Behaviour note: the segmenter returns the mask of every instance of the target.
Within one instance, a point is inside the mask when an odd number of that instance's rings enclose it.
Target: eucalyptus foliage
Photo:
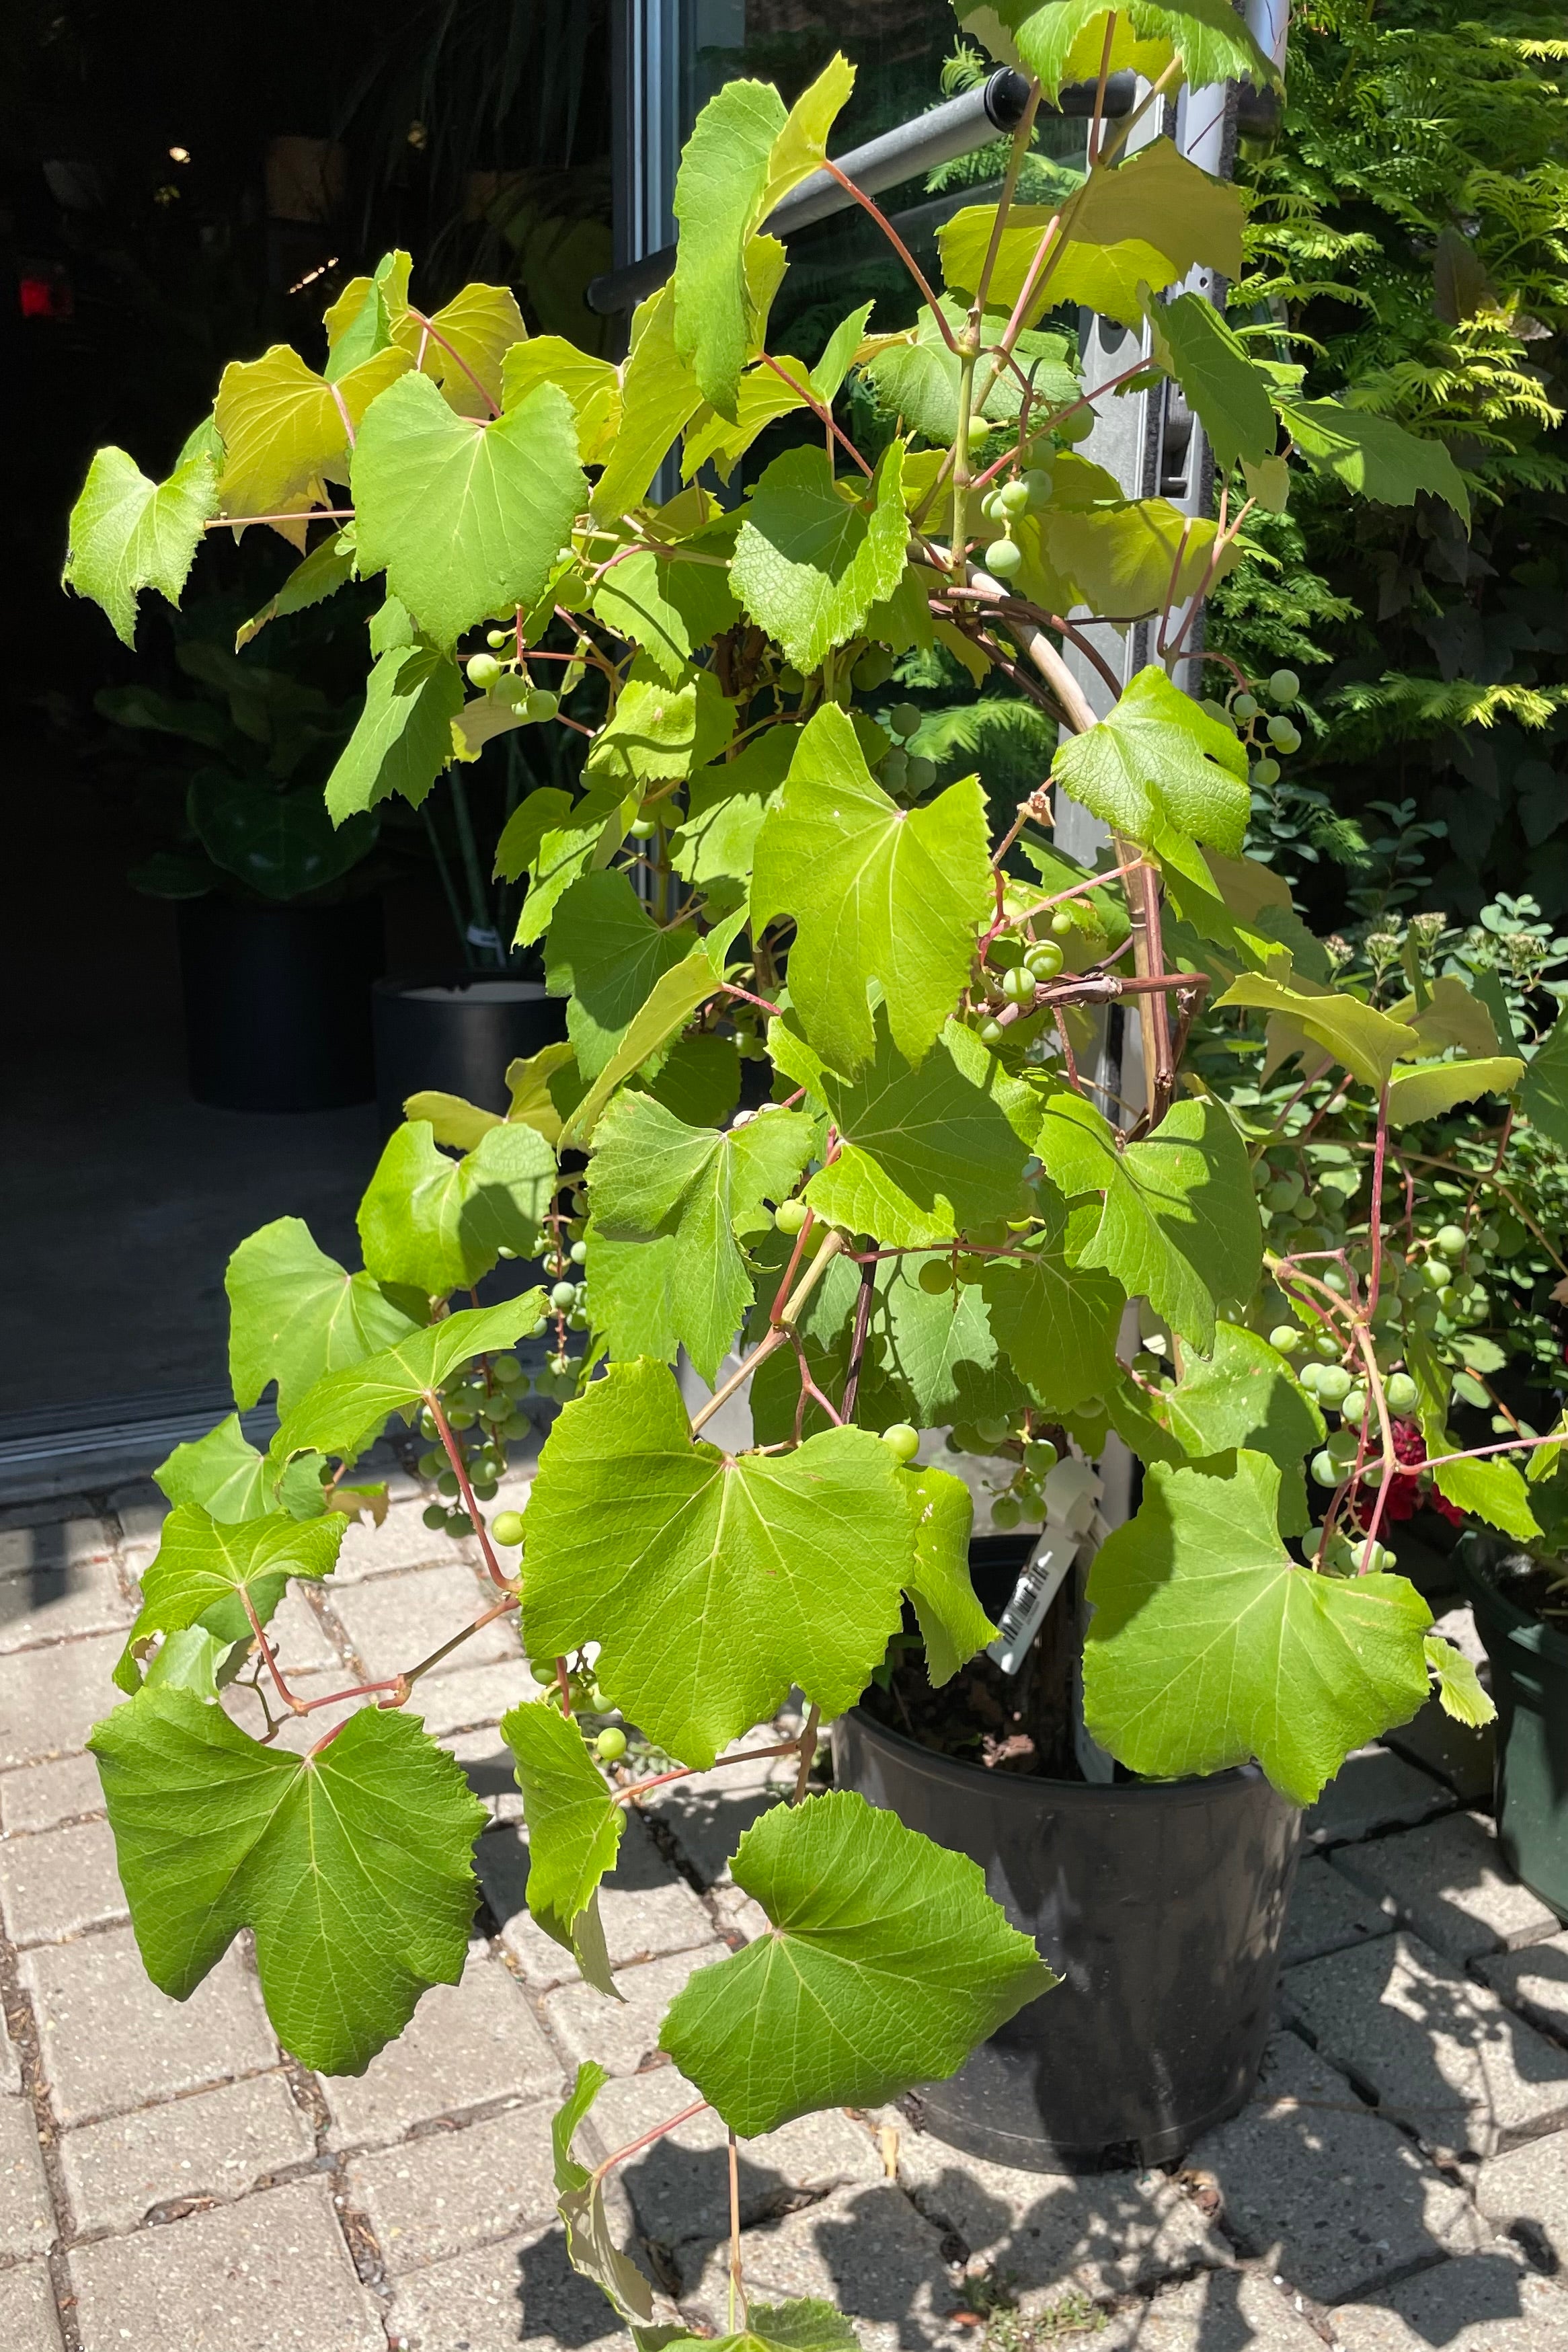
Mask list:
[[[627,1733],[660,1751],[658,1780],[721,1765],[803,1692],[795,1798],[749,1831],[732,1865],[768,1927],[675,2000],[660,2042],[734,2134],[941,2077],[1053,1979],[969,1864],[846,1792],[808,1793],[818,1724],[863,1691],[911,1614],[939,1683],[990,1638],[967,1575],[970,1492],[918,1434],[956,1420],[1028,1480],[1117,1428],[1150,1465],[1144,1502],[1094,1562],[1084,1696],[1093,1734],[1137,1773],[1165,1779],[1256,1759],[1289,1799],[1309,1802],[1352,1749],[1441,1690],[1461,1710],[1476,1704],[1379,1535],[1402,1479],[1389,1402],[1431,1378],[1390,1354],[1384,1177],[1399,1123],[1514,1087],[1522,1071],[1458,978],[1380,1006],[1342,984],[1268,868],[1243,856],[1251,767],[1291,735],[1292,678],[1197,705],[1171,682],[1187,636],[1171,611],[1235,563],[1253,488],[1277,503],[1289,454],[1381,499],[1468,500],[1441,446],[1321,400],[1177,289],[1194,266],[1235,271],[1241,199],[1137,127],[1178,82],[1268,72],[1230,6],[1010,0],[969,17],[1043,92],[1131,66],[1152,84],[1059,211],[1001,201],[960,211],[942,238],[947,280],[884,328],[854,312],[812,365],[765,346],[785,255],[762,225],[786,191],[821,165],[853,72],[837,58],[791,109],[761,84],[729,84],[701,113],[680,171],[675,277],[638,310],[621,366],[523,331],[509,293],[478,284],[427,316],[396,254],[333,305],[321,371],[284,348],[232,366],[169,484],[103,452],[73,519],[68,578],[130,635],[140,593],[178,594],[205,528],[268,525],[301,549],[301,575],[384,574],[362,718],[326,790],[334,820],[433,793],[444,769],[519,727],[579,727],[591,740],[577,788],[541,787],[517,808],[499,853],[567,1013],[568,1041],[513,1067],[510,1112],[416,1097],[361,1205],[362,1270],[339,1267],[289,1218],[242,1244],[229,1277],[236,1401],[276,1385],[282,1425],[264,1454],[229,1421],[163,1468],[174,1511],[119,1673],[127,1699],[93,1735],[138,1937],[155,1981],[183,1997],[248,1923],[278,2031],[307,2063],[358,2070],[465,1958],[477,1807],[408,1703],[432,1657],[345,1697],[360,1708],[296,1756],[273,1733],[310,1715],[268,1631],[289,1579],[330,1576],[342,1513],[377,1506],[345,1475],[392,1421],[416,1421],[456,1524],[479,1533],[496,1597],[473,1628],[517,1612],[532,1674],[506,1720],[529,1822],[533,1916],[614,1996],[596,1897],[632,1797]],[[1228,1035],[1267,1024],[1267,1055],[1369,1107],[1368,1254],[1264,1246],[1275,1121],[1238,1117],[1181,1054],[1205,1001]],[[1181,386],[1220,453],[1226,497],[1208,520],[1133,499],[1072,446],[1110,385],[1081,383],[1073,344],[1041,322],[1066,296],[1150,330],[1149,370]],[[977,682],[1006,675],[1061,731],[1049,771],[999,828],[978,774],[939,786],[890,685],[897,661],[941,645]],[[608,2235],[602,2182],[572,2151],[603,2075],[589,2065],[556,2124],[555,2166],[574,2257],[637,2327],[653,2320],[652,2288]],[[526,1379],[517,1344],[544,1340],[554,1419],[525,1511],[484,1518]],[[1152,625],[1152,658],[1097,717],[1076,613]],[[1355,1370],[1363,1397],[1344,1469],[1310,1537],[1302,1473]],[[854,370],[901,425],[870,463],[833,407]],[[728,507],[709,489],[784,415],[805,431]],[[1468,1506],[1508,1527],[1529,1508],[1518,1467],[1489,1461]],[[1086,867],[1051,840],[1067,795],[1102,821],[1108,848]],[[755,2313],[758,2341],[842,2343],[831,2312]],[[730,1452],[700,1433],[721,1401],[747,1389],[757,1441]],[[467,1304],[500,1262],[542,1263],[544,1286],[500,1305]],[[1110,1078],[1096,1024],[1136,1009],[1139,1047]],[[258,1738],[218,1703],[237,1678],[262,1703]],[[693,1415],[673,1370],[681,1350],[717,1391]],[[686,487],[654,498],[668,457]]]

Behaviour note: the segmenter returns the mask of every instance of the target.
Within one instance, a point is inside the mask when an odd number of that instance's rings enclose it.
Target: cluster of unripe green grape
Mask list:
[[[917,796],[933,786],[937,774],[936,762],[906,748],[921,725],[923,714],[918,707],[909,701],[895,705],[885,716],[889,730],[899,739],[883,756],[877,769],[879,780],[889,793]]]
[[[488,631],[487,641],[492,651],[471,656],[464,665],[468,681],[478,691],[510,704],[527,723],[543,723],[553,719],[558,713],[561,697],[554,691],[535,686],[515,654],[516,638],[514,631],[500,628]],[[512,662],[504,665],[497,656],[500,651],[510,646],[515,649]]]
[[[1049,920],[1052,936],[1038,940],[1031,936],[998,939],[991,950],[993,966],[984,972],[989,1005],[1032,1006],[1037,988],[1059,977],[1067,961],[1062,942],[1075,929],[1073,918],[1065,908],[1058,908]],[[995,1045],[1005,1034],[993,1009],[982,1020],[979,1033],[984,1043]]]
[[[530,1386],[525,1370],[516,1356],[506,1352],[483,1360],[442,1391],[442,1409],[449,1427],[459,1440],[472,1491],[479,1502],[493,1498],[506,1466],[506,1444],[527,1434],[531,1424],[521,1404]],[[420,1476],[434,1483],[442,1500],[428,1505],[423,1514],[426,1526],[458,1537],[472,1532],[472,1522],[462,1503],[458,1477],[439,1440],[437,1423],[427,1409],[421,1409],[416,1426],[426,1444],[416,1464]]]
[[[1024,562],[1024,551],[1014,535],[1016,525],[1030,511],[1047,505],[1053,491],[1053,475],[1050,467],[1037,464],[1017,475],[994,485],[982,499],[981,511],[985,520],[1000,527],[1003,534],[985,546],[982,558],[984,569],[1004,583],[1017,574]]]
[[[997,1458],[1014,1465],[1007,1485],[993,1490],[991,1511],[993,1525],[1001,1532],[1010,1532],[1026,1520],[1039,1521],[1044,1517],[1044,1481],[1058,1459],[1058,1449],[1050,1441],[1030,1435],[1027,1430],[999,1415],[953,1426],[945,1443],[950,1453]]]
[[[1235,728],[1248,750],[1257,753],[1249,770],[1249,782],[1264,789],[1277,783],[1281,771],[1276,754],[1288,757],[1300,748],[1302,738],[1299,728],[1288,714],[1300,696],[1300,682],[1294,671],[1282,667],[1271,674],[1265,691],[1279,709],[1271,715],[1266,714],[1257,694],[1246,689],[1234,690],[1225,701],[1205,700],[1202,706],[1208,715]],[[1267,749],[1258,738],[1261,724]]]

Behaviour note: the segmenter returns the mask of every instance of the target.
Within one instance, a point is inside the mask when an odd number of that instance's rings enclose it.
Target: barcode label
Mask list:
[[[1076,1559],[1082,1538],[1060,1527],[1047,1525],[1019,1576],[1012,1594],[1000,1617],[996,1637],[986,1651],[1003,1673],[1010,1676],[1017,1673],[1059,1588]]]

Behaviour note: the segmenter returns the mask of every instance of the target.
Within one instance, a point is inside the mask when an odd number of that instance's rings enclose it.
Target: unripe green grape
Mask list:
[[[912,755],[908,760],[906,774],[906,787],[910,793],[921,793],[930,790],[937,779],[937,767],[933,761],[922,755]]]
[[[459,1483],[455,1473],[448,1467],[438,1475],[436,1481],[438,1492],[448,1496],[455,1496],[459,1492]]]
[[[1301,1384],[1311,1395],[1319,1395],[1321,1382],[1324,1373],[1330,1368],[1315,1357],[1310,1359],[1301,1368],[1299,1376]]]
[[[1358,1571],[1367,1573],[1383,1572],[1395,1566],[1395,1556],[1389,1548],[1369,1538],[1363,1538],[1350,1546],[1350,1559]]]
[[[1342,1400],[1340,1408],[1342,1419],[1347,1427],[1359,1429],[1366,1418],[1368,1402],[1367,1391],[1363,1386],[1353,1386]]]
[[[624,1730],[615,1726],[608,1726],[599,1733],[595,1743],[596,1753],[601,1762],[611,1763],[618,1761],[625,1756],[627,1747],[626,1736]]]
[[[1331,1362],[1337,1360],[1340,1352],[1340,1343],[1331,1331],[1325,1328],[1318,1330],[1313,1336],[1311,1342],[1319,1357],[1326,1362]]]
[[[511,1409],[510,1397],[499,1386],[497,1391],[489,1397],[478,1409],[480,1418],[490,1424],[499,1423],[507,1418]]]
[[[447,1513],[440,1504],[432,1504],[425,1507],[422,1514],[423,1525],[433,1530],[444,1529]]]
[[[537,1318],[530,1328],[530,1338],[538,1339],[544,1336],[548,1328],[548,1318],[542,1315]]]
[[[1321,1450],[1312,1458],[1310,1465],[1310,1474],[1314,1481],[1324,1487],[1332,1488],[1340,1484],[1341,1474],[1327,1450]]]
[[[881,1440],[901,1463],[911,1461],[919,1449],[920,1440],[919,1433],[912,1425],[906,1423],[895,1423],[881,1432]]]
[[[994,1526],[1005,1532],[1012,1531],[1020,1524],[1023,1514],[1021,1506],[1016,1497],[1010,1494],[1005,1493],[995,1497],[992,1505],[992,1517]]]
[[[490,649],[498,651],[515,644],[515,629],[497,627],[488,631],[486,641]]]
[[[986,1444],[997,1444],[1005,1442],[1010,1433],[1010,1425],[1007,1421],[998,1416],[992,1416],[978,1419],[974,1424],[977,1433]]]
[[[951,1261],[944,1257],[931,1257],[922,1262],[917,1276],[918,1286],[926,1295],[934,1296],[950,1291],[952,1287],[953,1280]]]
[[[1422,1278],[1428,1290],[1436,1292],[1450,1287],[1452,1281],[1452,1268],[1447,1260],[1437,1255],[1429,1255],[1422,1265]]]
[[[1299,748],[1301,740],[1299,730],[1287,716],[1277,714],[1268,719],[1267,731],[1269,741],[1279,750],[1288,754]]]
[[[481,1479],[471,1479],[472,1492],[478,1500],[488,1502],[493,1498],[498,1490],[497,1477],[489,1476]]]
[[[1306,1344],[1306,1336],[1298,1326],[1287,1324],[1275,1327],[1268,1335],[1269,1344],[1279,1352],[1289,1358],[1301,1352]]]
[[[1027,950],[1026,961],[1038,982],[1048,982],[1058,976],[1063,969],[1065,961],[1063,950],[1054,940],[1037,942]]]
[[[559,696],[548,689],[536,688],[531,689],[523,707],[527,719],[533,723],[545,723],[556,719],[559,709]]]
[[[1278,761],[1271,757],[1264,756],[1254,762],[1250,771],[1250,782],[1260,788],[1269,787],[1278,782],[1281,772]]]
[[[773,1213],[773,1220],[776,1230],[786,1235],[796,1235],[802,1231],[806,1222],[808,1212],[806,1203],[803,1200],[793,1198],[780,1202]]]
[[[434,1448],[421,1454],[417,1465],[418,1475],[423,1478],[429,1479],[436,1477],[447,1464],[444,1450]]]
[[[1037,509],[1048,502],[1053,491],[1054,478],[1051,469],[1047,467],[1037,466],[1026,469],[1021,478],[1027,493],[1029,505]]]
[[[997,502],[1003,513],[1009,517],[1019,517],[1028,510],[1031,498],[1026,485],[1021,478],[1005,482],[996,493]]]
[[[1467,1235],[1463,1228],[1454,1223],[1447,1223],[1439,1229],[1434,1239],[1434,1248],[1450,1262],[1463,1258],[1467,1245]]]
[[[568,1255],[572,1263],[581,1265],[585,1263],[587,1255],[587,1246],[585,1241],[580,1238],[572,1243]]]
[[[981,513],[985,520],[998,524],[1003,523],[1006,510],[1001,503],[1001,490],[999,487],[992,487],[981,501]]]
[[[901,747],[894,746],[884,756],[880,764],[880,779],[886,790],[900,791],[907,785],[910,765],[909,756]]]
[[[889,714],[889,724],[896,735],[908,739],[917,733],[922,722],[923,714],[919,707],[906,701],[892,707]]]
[[[565,1312],[574,1306],[576,1301],[576,1286],[573,1282],[563,1280],[554,1283],[550,1293],[551,1306],[559,1312]]]
[[[421,1434],[428,1438],[436,1438],[439,1433],[437,1423],[426,1408],[422,1408],[418,1415],[416,1425]]]
[[[1294,1208],[1301,1196],[1303,1188],[1300,1178],[1288,1175],[1272,1180],[1261,1195],[1264,1205],[1272,1212],[1283,1212]]]
[[[974,1253],[966,1251],[960,1254],[956,1262],[957,1272],[961,1281],[967,1283],[979,1282],[984,1273],[985,1261]]]
[[[525,1378],[523,1368],[514,1354],[502,1353],[493,1359],[491,1367],[494,1376],[503,1386],[514,1387]]]
[[[975,1454],[984,1451],[984,1442],[973,1424],[955,1424],[951,1432],[949,1444],[952,1450],[966,1454]]]
[[[473,655],[466,663],[466,673],[469,683],[479,690],[488,693],[492,690],[501,676],[501,666],[492,654],[486,653]]]
[[[628,835],[633,839],[644,841],[653,838],[658,830],[657,819],[640,814],[627,827]]]
[[[1281,667],[1273,672],[1268,682],[1268,691],[1273,700],[1281,705],[1288,705],[1295,701],[1300,692],[1300,683],[1297,674],[1288,668]]]
[[[1350,1393],[1353,1384],[1351,1373],[1339,1364],[1328,1364],[1323,1367],[1313,1385],[1321,1402],[1337,1409]]]
[[[1073,917],[1064,907],[1052,915],[1050,929],[1057,939],[1065,939],[1070,936],[1078,927]]]
[[[1258,715],[1260,707],[1256,698],[1249,692],[1244,691],[1235,697],[1231,704],[1232,712],[1236,719],[1244,723],[1249,721]]]
[[[1003,972],[1000,981],[1001,992],[1013,1003],[1032,1003],[1036,985],[1033,976],[1025,966],[1013,966]]]
[[[1407,1416],[1416,1409],[1419,1402],[1419,1391],[1414,1379],[1407,1372],[1395,1372],[1389,1377],[1385,1384],[1385,1399],[1391,1412],[1399,1416]]]
[[[447,1416],[449,1427],[458,1432],[467,1431],[474,1426],[477,1416],[472,1407],[465,1403],[459,1402],[449,1406]]]
[[[1022,549],[1011,539],[999,539],[990,543],[984,551],[984,569],[999,580],[1005,581],[1013,577],[1021,570],[1024,559]]]
[[[1059,437],[1071,445],[1083,441],[1092,432],[1096,419],[1091,406],[1076,406],[1072,412],[1058,419],[1051,430]]]
[[[994,1017],[987,1020],[982,1024],[979,1033],[982,1042],[994,1046],[1002,1042],[1005,1034],[1003,1025]]]
[[[504,1425],[503,1433],[509,1443],[520,1442],[531,1433],[532,1424],[527,1413],[520,1409],[512,1413]]]
[[[965,444],[972,459],[984,448],[994,429],[990,422],[976,412],[967,419]]]

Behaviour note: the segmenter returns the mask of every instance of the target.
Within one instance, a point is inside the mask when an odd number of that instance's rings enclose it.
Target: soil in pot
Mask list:
[[[374,992],[375,1090],[383,1130],[389,1135],[404,1118],[403,1104],[413,1093],[433,1090],[455,1095],[491,1111],[506,1112],[510,1099],[505,1074],[513,1059],[525,1058],[565,1036],[565,1000],[549,995],[541,979],[478,972],[470,974],[428,974],[379,982]]]
[[[370,991],[384,964],[383,912],[380,898],[370,896],[331,903],[263,903],[214,895],[181,901],[177,918],[190,1085],[195,1100],[213,1107],[252,1112],[304,1112],[343,1108],[369,1100],[374,1093]]]
[[[1500,1537],[1471,1528],[1458,1545],[1456,1559],[1490,1664],[1492,1695],[1498,1709],[1496,1741],[1496,1809],[1500,1843],[1507,1863],[1530,1889],[1568,1920],[1568,1566],[1542,1561]]]
[[[952,2080],[922,2086],[917,2095],[924,2127],[952,2145],[1005,2164],[1046,2171],[1166,2162],[1247,2101],[1267,2040],[1285,1918],[1300,1843],[1301,1814],[1254,1766],[1191,1782],[1088,1784],[1073,1759],[1071,1612],[1058,1606],[1016,1686],[984,1658],[934,1694],[911,1656],[834,1727],[835,1778],[983,1868],[989,1891],[1063,1979],[979,2049]],[[1028,1538],[988,1538],[973,1547],[975,1586],[994,1619],[1029,1549]]]

